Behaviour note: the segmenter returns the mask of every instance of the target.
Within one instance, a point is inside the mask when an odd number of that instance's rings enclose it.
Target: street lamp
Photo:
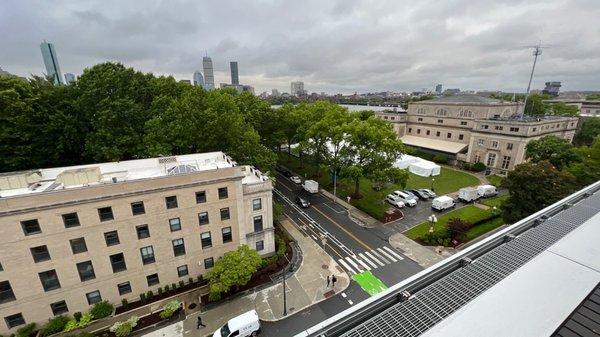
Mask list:
[[[434,191],[434,184],[435,178],[432,178],[431,181],[431,190]]]
[[[427,218],[430,223],[429,234],[433,234],[434,230],[435,223],[437,223],[437,217],[433,214]]]

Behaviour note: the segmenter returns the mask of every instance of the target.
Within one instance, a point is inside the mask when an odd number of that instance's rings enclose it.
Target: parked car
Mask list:
[[[407,194],[413,199],[418,202],[419,198],[418,196],[413,193],[409,190],[404,190],[403,192]]]
[[[448,196],[442,196],[440,197],[434,198],[432,202],[432,209],[437,211],[441,211],[449,209],[455,207],[455,200]]]
[[[301,178],[297,176],[293,176],[289,179],[293,182],[297,184],[301,184],[302,182]]]
[[[411,192],[419,198],[419,199],[423,200],[427,200],[431,197],[427,193],[421,190],[417,189],[410,189],[409,191]]]
[[[231,319],[224,325],[218,329],[213,333],[213,337],[231,337],[235,336],[239,337],[256,336],[260,333],[261,328],[260,323],[257,312],[254,310],[250,311],[235,317]]]
[[[308,208],[310,206],[310,202],[305,198],[300,196],[296,196],[296,201],[299,206],[303,208]]]
[[[431,190],[429,189],[419,189],[419,191],[421,191],[429,195],[430,198],[434,198],[437,197],[437,194]]]
[[[480,196],[477,188],[469,187],[464,187],[466,188],[462,188],[459,190],[458,199],[466,203],[468,203],[476,200],[480,198]]]
[[[397,196],[393,194],[388,194],[385,199],[385,201],[392,205],[396,207],[401,208],[405,206],[405,203]]]
[[[486,198],[487,197],[495,196],[499,193],[498,192],[495,186],[491,185],[481,185],[477,187],[477,191],[480,197]]]
[[[406,205],[410,207],[412,207],[416,206],[417,202],[416,199],[415,199],[404,192],[402,191],[394,191],[393,194],[400,198],[401,201]]]

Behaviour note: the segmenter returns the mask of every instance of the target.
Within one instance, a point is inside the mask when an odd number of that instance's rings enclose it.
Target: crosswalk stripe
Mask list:
[[[382,247],[391,254],[400,260],[404,260],[402,259],[404,258],[390,248],[386,246]]]
[[[342,259],[339,259],[338,262],[340,262],[347,271],[353,274],[355,274],[354,270]]]
[[[389,259],[393,262],[397,262],[398,261],[384,250],[380,248],[377,248],[378,251],[383,254]]]
[[[363,266],[364,266],[367,271],[370,271],[372,268],[360,259],[355,257],[358,262]]]
[[[365,252],[365,255],[369,256],[369,257],[380,265],[380,266],[384,266],[384,264],[376,258],[369,252]]]
[[[375,250],[372,250],[371,252],[384,262],[386,264],[392,263],[389,261],[379,253]]]
[[[346,261],[347,261],[354,266],[359,273],[364,271],[362,270],[364,269],[361,269],[350,257],[346,257]]]
[[[366,262],[372,266],[373,268],[377,268],[377,265],[373,262],[367,258],[368,257],[362,254],[364,253],[359,253],[358,255]]]

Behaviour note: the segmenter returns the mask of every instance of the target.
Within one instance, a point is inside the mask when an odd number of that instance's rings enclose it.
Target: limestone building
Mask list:
[[[272,224],[272,181],[251,166],[239,166],[223,152],[206,153],[6,173],[0,174],[0,314],[0,334],[9,334],[23,324],[34,322],[43,323],[51,316],[87,311],[92,304],[104,299],[118,305],[124,297],[131,302],[138,299],[140,294],[160,287],[205,274],[223,254],[245,243],[265,257],[274,253],[274,232]]]
[[[525,160],[525,147],[528,142],[552,134],[572,141],[577,127],[578,117],[537,117],[525,116],[520,118],[518,114],[522,108],[522,103],[504,101],[473,95],[455,95],[424,101],[410,103],[406,113],[377,112],[376,116],[393,124],[394,129],[405,144],[427,152],[444,154],[457,164],[482,162],[488,167],[488,172],[503,175]]]

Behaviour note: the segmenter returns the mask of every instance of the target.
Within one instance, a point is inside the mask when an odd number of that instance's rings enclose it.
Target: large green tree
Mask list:
[[[583,146],[577,149],[576,150],[581,159],[581,161],[573,163],[566,168],[566,170],[575,176],[579,187],[586,186],[600,180],[600,136],[595,138],[594,142],[589,146]]]
[[[503,181],[503,186],[509,189],[509,196],[502,208],[504,213],[503,216],[506,221],[510,223],[515,222],[531,214],[536,212],[568,195],[574,191],[576,187],[575,177],[570,173],[557,170],[556,167],[547,161],[541,161],[536,163],[532,162],[525,163],[517,166],[514,171],[509,172],[507,178]]]
[[[591,145],[596,137],[600,136],[600,118],[589,118],[584,120],[582,125],[580,129],[575,136],[574,141],[575,145]]]
[[[226,253],[215,264],[213,268],[207,275],[209,282],[209,297],[213,300],[219,300],[222,294],[227,292],[233,287],[243,286],[248,283],[253,275],[261,264],[262,260],[260,256],[255,250],[251,249],[246,245],[241,245],[237,250]]]
[[[530,94],[527,99],[526,105],[524,111],[525,115],[531,115],[535,116],[544,115],[548,114],[550,110],[548,104],[543,101],[546,100],[551,99],[551,96],[543,94]]]
[[[577,106],[571,105],[567,105],[566,103],[562,102],[558,102],[556,103],[552,103],[549,108],[549,114],[559,116],[567,116],[571,117],[576,116],[579,114],[579,109]]]
[[[586,99],[589,100],[596,100],[596,101],[600,100],[600,93],[596,93],[588,95],[587,95]]]
[[[529,142],[526,147],[526,155],[531,161],[536,162],[546,160],[553,164],[559,170],[573,162],[578,161],[579,157],[576,152],[572,144],[567,140],[553,135],[549,135]]]

